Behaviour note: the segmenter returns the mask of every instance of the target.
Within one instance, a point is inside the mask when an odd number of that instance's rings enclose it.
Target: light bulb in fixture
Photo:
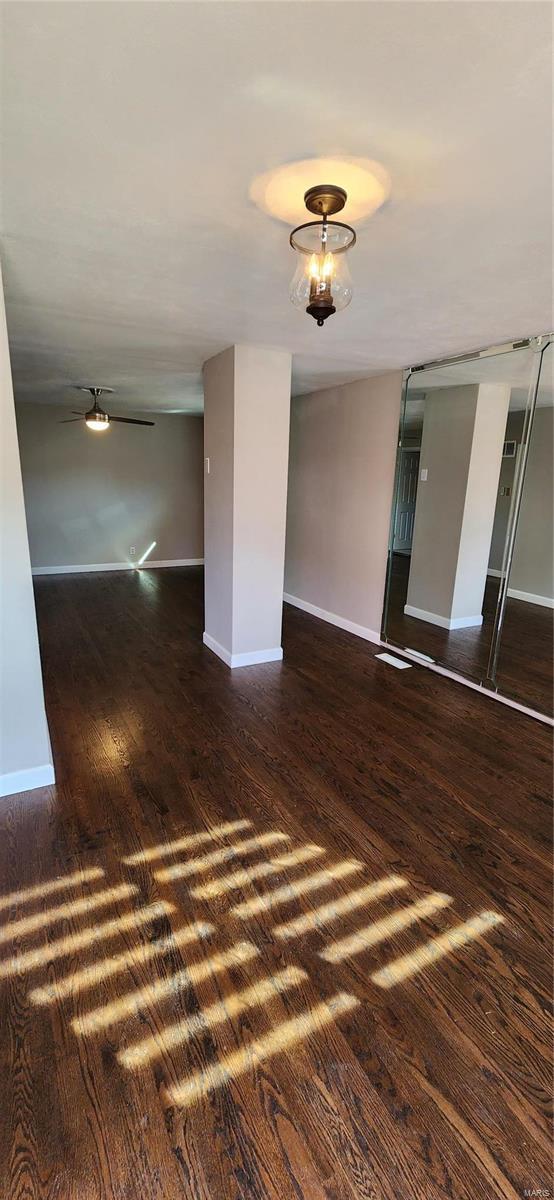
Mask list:
[[[319,278],[319,267],[318,256],[313,252],[308,262],[308,266],[307,273],[310,278]]]
[[[85,416],[85,422],[88,428],[94,431],[102,431],[109,428],[110,419],[107,413],[106,413],[96,405]]]

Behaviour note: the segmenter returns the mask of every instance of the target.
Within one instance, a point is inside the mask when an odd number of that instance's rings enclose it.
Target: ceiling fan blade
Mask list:
[[[78,412],[75,410],[70,410],[73,414],[75,416],[79,416],[84,418],[87,414],[83,412]]]
[[[73,423],[77,421],[84,420],[84,416],[81,416],[77,417],[72,417],[61,421],[58,423]]]
[[[136,419],[126,418],[115,416],[109,414],[110,423],[112,421],[123,423],[128,423],[137,425],[150,426],[154,426],[154,422]]]

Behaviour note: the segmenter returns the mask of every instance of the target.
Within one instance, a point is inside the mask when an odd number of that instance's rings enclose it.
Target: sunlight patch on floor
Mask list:
[[[304,878],[297,883],[290,883],[235,906],[231,910],[234,916],[244,919],[274,907],[288,903],[299,897],[321,889],[363,868],[363,864],[356,860],[348,860],[336,865],[332,865],[313,875]]]
[[[460,948],[495,926],[503,923],[504,919],[499,913],[485,911],[459,925],[452,928],[413,951],[392,962],[371,976],[372,982],[383,988],[389,988],[410,977],[452,952]]]
[[[295,967],[288,967],[279,973],[265,978],[245,989],[227,996],[223,1000],[202,1009],[198,1012],[169,1026],[165,1026],[158,1037],[148,1037],[121,1052],[117,1056],[122,1065],[131,1068],[142,1066],[153,1059],[162,1055],[172,1048],[185,1043],[197,1034],[221,1024],[252,1008],[268,1004],[275,995],[298,986],[309,978],[303,969]]]
[[[245,854],[254,853],[276,843],[290,840],[289,836],[279,831],[272,831],[211,852],[201,857],[160,869],[154,872],[155,878],[160,882],[166,882],[176,879],[184,878],[190,875],[207,871],[213,867]]]
[[[312,912],[303,914],[298,918],[274,927],[273,932],[279,939],[288,940],[312,930],[322,928],[327,924],[367,904],[408,885],[408,881],[401,876],[391,875],[381,880],[346,894],[338,899],[321,906]]]
[[[158,844],[121,859],[123,863],[129,866],[134,866],[151,861],[159,857],[163,857],[186,850],[191,849],[220,837],[247,829],[252,825],[251,820],[241,819],[230,822],[226,822],[206,830],[183,836],[177,839]]]
[[[94,1035],[130,1017],[157,1031],[127,1045],[127,1032],[116,1056],[126,1069],[141,1069],[214,1029],[228,1026],[235,1049],[166,1088],[173,1103],[186,1108],[279,1053],[288,1051],[359,1005],[357,997],[343,990],[277,1024],[271,1024],[272,1001],[281,994],[287,1012],[298,1007],[287,994],[310,984],[310,974],[300,965],[275,963],[276,954],[282,956],[285,943],[312,931],[328,931],[318,971],[367,951],[450,906],[453,897],[434,891],[343,937],[333,938],[327,926],[378,901],[397,903],[396,892],[409,886],[407,877],[391,873],[346,891],[338,885],[366,867],[358,858],[319,864],[319,871],[307,865],[328,851],[312,841],[289,848],[277,845],[292,841],[289,835],[275,829],[214,847],[218,839],[253,828],[250,820],[236,820],[158,844],[123,859],[128,868],[205,846],[196,856],[153,869],[153,879],[162,884],[203,874],[249,854],[262,855],[252,865],[240,863],[220,876],[187,883],[181,909],[190,920],[173,931],[167,922],[149,931],[148,926],[179,911],[176,904],[162,900],[113,917],[0,962],[0,978],[21,974],[97,947],[104,957],[28,992],[35,1007],[72,999],[128,971],[131,990],[72,1018],[69,1024],[79,1037]],[[393,988],[504,921],[498,913],[485,911],[437,936],[369,976],[379,988]],[[0,943],[41,931],[46,940],[55,921],[70,921],[137,896],[139,886],[124,882],[30,914],[0,928]],[[263,978],[251,979],[263,969],[260,948],[252,941],[240,940],[222,950],[205,941],[225,932],[225,921],[245,920],[287,905],[296,905],[293,915],[274,925],[272,915],[261,932],[264,949],[271,948],[272,963]],[[0,909],[105,878],[103,869],[95,867],[0,897]],[[233,1026],[233,1020],[257,1009],[267,1018],[268,1031],[241,1045],[250,1023],[246,1015]],[[145,929],[131,946],[124,940],[122,950],[110,955],[100,944]],[[308,912],[303,898],[332,887],[331,899]],[[199,1006],[199,995],[181,996],[206,980],[217,994]],[[249,899],[233,905],[229,893],[270,880]],[[164,1021],[155,1006],[173,998],[171,1017]],[[247,979],[226,994],[234,968]],[[145,968],[149,982],[137,988],[137,968]],[[202,905],[216,901],[217,917]],[[190,946],[193,962],[180,953]],[[140,888],[154,887],[152,876]],[[272,877],[285,874],[285,884]],[[290,881],[287,870],[299,876]]]
[[[242,868],[222,878],[191,889],[191,895],[198,899],[210,899],[234,890],[240,889],[249,885],[253,882],[280,873],[285,869],[301,865],[325,853],[324,849],[316,845],[311,844],[280,856],[272,857],[270,861],[257,864],[249,868]]]
[[[272,1056],[290,1049],[313,1033],[318,1032],[331,1023],[340,1015],[354,1009],[360,1003],[355,997],[340,991],[330,999],[272,1029],[270,1033],[254,1040],[241,1049],[230,1054],[203,1070],[199,1071],[168,1089],[169,1100],[175,1105],[186,1107],[243,1074],[253,1070]]]
[[[442,893],[433,893],[411,905],[397,911],[357,932],[334,943],[321,952],[320,957],[330,963],[335,963],[365,950],[387,939],[415,922],[443,909],[452,903],[452,897]]]
[[[225,951],[191,964],[182,970],[120,997],[114,1001],[73,1019],[71,1023],[75,1032],[83,1036],[98,1031],[128,1015],[136,1014],[139,1009],[153,1005],[163,998],[177,993],[230,967],[238,966],[253,959],[259,955],[259,949],[249,942],[240,942]]]
[[[152,942],[142,943],[122,953],[92,964],[50,985],[36,988],[29,993],[31,1001],[37,1005],[47,1004],[93,987],[98,983],[123,971],[136,966],[143,965],[155,958],[208,937],[215,932],[214,926],[204,922],[197,922],[192,925],[186,926]]]
[[[17,905],[24,904],[36,899],[41,899],[58,891],[73,888],[92,881],[100,879],[104,876],[104,870],[99,867],[91,868],[77,871],[72,874],[45,881],[39,884],[30,886],[0,897],[0,909]]]
[[[145,908],[121,915],[98,925],[86,928],[78,933],[72,934],[29,951],[0,962],[0,978],[22,974],[49,963],[58,958],[73,955],[101,940],[117,937],[120,933],[151,922],[161,916],[165,916],[175,911],[174,905],[161,900]]]
[[[137,893],[138,889],[135,884],[124,883],[89,896],[82,897],[51,909],[29,915],[0,928],[0,943],[34,932],[46,926],[65,919],[71,919],[99,908],[108,906]]]

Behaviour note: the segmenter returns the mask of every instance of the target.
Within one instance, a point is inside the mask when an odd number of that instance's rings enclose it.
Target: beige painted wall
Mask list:
[[[298,397],[292,401],[285,573],[285,593],[378,634],[381,626],[402,382],[401,371]]]
[[[537,408],[535,412],[513,558],[509,581],[509,588],[550,599],[554,597],[553,578],[554,574],[553,477],[554,408]]]
[[[42,679],[22,485],[1,275],[0,276],[0,740],[0,796],[53,782],[52,758],[44,705]]]
[[[502,567],[508,524],[509,515],[512,501],[516,464],[519,459],[515,456],[502,459],[498,484],[498,490],[489,561],[489,570],[500,571]],[[522,411],[517,410],[509,413],[506,427],[505,440],[516,440],[516,452],[520,447],[523,431],[524,415]],[[510,495],[500,496],[501,489],[510,487]]]
[[[202,418],[197,416],[157,414],[154,428],[114,425],[101,434],[86,430],[84,423],[64,424],[58,423],[69,415],[66,408],[23,403],[16,408],[32,566],[38,568],[74,565],[124,563],[130,560],[130,547],[135,545],[137,559],[155,539],[157,544],[150,558],[157,560],[200,558],[203,553],[203,515]]]

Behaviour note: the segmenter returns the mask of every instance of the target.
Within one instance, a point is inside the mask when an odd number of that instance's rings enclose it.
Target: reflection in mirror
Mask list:
[[[553,353],[551,344],[544,352],[536,401],[530,432],[519,514],[517,522],[496,669],[496,683],[501,692],[548,715],[553,715],[554,523],[553,464],[554,452],[554,396]],[[515,440],[521,436],[515,420],[509,431]],[[505,459],[506,467],[515,461]],[[506,482],[513,478],[513,468]],[[522,413],[512,414],[520,420]]]
[[[493,666],[498,657],[498,639],[494,634],[504,610],[502,579],[506,573],[506,548],[515,519],[520,478],[541,357],[535,341],[516,348],[500,349],[412,372],[407,382],[399,450],[383,633],[386,640],[489,687],[496,688]],[[512,582],[505,603],[506,629],[510,609],[513,634],[521,649],[520,662],[512,655],[512,694],[523,694],[528,673],[524,647],[529,630],[529,605],[514,592],[526,590]],[[546,651],[546,633],[540,635],[542,656]],[[543,523],[535,505],[533,521]],[[539,397],[539,411],[545,402]]]

